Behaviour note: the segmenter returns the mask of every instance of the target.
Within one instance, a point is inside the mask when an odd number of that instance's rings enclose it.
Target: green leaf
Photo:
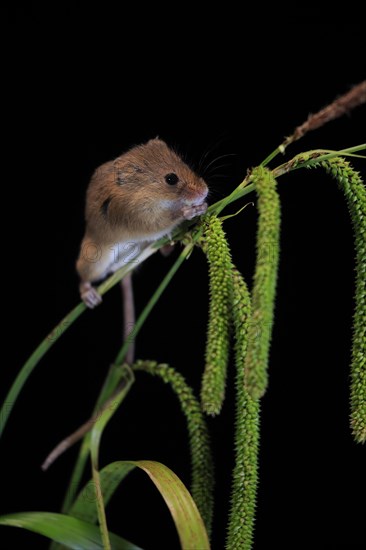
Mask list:
[[[131,463],[145,471],[157,488],[165,501],[169,509],[177,529],[182,549],[194,549],[205,550],[210,548],[208,537],[204,524],[197,507],[189,492],[185,486],[175,473],[166,466],[158,462],[152,461],[123,461],[121,464]]]
[[[205,550],[210,548],[207,534],[202,518],[194,501],[188,490],[175,473],[163,464],[153,461],[116,461],[108,465],[100,471],[100,484],[106,505],[107,504],[120,483],[133,468],[137,467],[143,470],[150,478],[156,486],[167,505],[174,521],[180,540],[183,549],[196,549]],[[96,505],[97,501],[97,487],[91,479],[81,491],[69,513],[92,522],[96,522],[98,517]],[[113,541],[110,535],[111,542],[113,547]]]
[[[45,536],[64,545],[69,548],[77,550],[103,550],[103,546],[99,528],[86,522],[80,520],[66,515],[54,513],[42,512],[25,512],[0,516],[0,525],[17,527],[25,529]],[[142,550],[141,548],[133,544],[114,534],[110,533],[110,538],[113,550]]]

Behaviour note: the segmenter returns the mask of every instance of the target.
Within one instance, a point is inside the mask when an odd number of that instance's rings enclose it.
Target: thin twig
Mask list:
[[[98,418],[108,409],[114,405],[116,394],[120,393],[127,383],[126,379],[123,379],[113,393],[113,394],[105,403],[98,412],[91,417],[76,430],[61,441],[49,454],[41,466],[41,470],[45,471],[54,463],[57,458],[86,435],[93,427]]]
[[[307,132],[314,130],[339,117],[347,113],[366,102],[366,80],[351,88],[353,89],[341,96],[315,114],[311,114],[306,121],[295,129],[294,133],[285,140],[283,147],[284,147],[304,136]]]
[[[353,89],[341,96],[315,114],[311,114],[305,122],[296,128],[292,135],[288,136],[283,142],[262,161],[261,166],[265,167],[276,157],[281,153],[284,154],[287,147],[310,131],[319,128],[329,122],[349,112],[356,107],[366,103],[366,80],[351,88]]]

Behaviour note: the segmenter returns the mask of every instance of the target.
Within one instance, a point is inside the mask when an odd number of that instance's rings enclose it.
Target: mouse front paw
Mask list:
[[[81,298],[85,304],[88,308],[92,309],[98,305],[102,302],[102,298],[95,288],[89,283],[80,283],[80,292]]]
[[[207,209],[207,204],[208,203],[204,202],[202,204],[191,206],[184,207],[182,212],[184,219],[189,220],[190,220],[196,217],[205,213]]]

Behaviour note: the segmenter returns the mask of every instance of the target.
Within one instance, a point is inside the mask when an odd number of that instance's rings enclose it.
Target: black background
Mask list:
[[[93,169],[131,146],[158,135],[196,164],[208,149],[208,160],[231,153],[208,179],[211,203],[223,197],[242,180],[248,167],[255,166],[308,116],[365,78],[365,39],[362,25],[314,23],[294,18],[270,28],[235,13],[215,13],[201,20],[196,13],[175,9],[162,21],[158,12],[140,7],[134,14],[94,8],[46,12],[29,8],[3,13],[2,126],[4,153],[2,164],[3,255],[2,317],[5,335],[1,376],[1,400],[30,352],[79,300],[74,264],[83,231],[84,194]],[[351,228],[345,203],[334,181],[319,171],[300,171],[280,179],[283,220],[279,281],[268,393],[263,400],[259,489],[255,549],[288,548],[360,548],[365,546],[365,448],[352,442],[348,424],[348,386],[354,281],[354,259]],[[51,448],[89,416],[108,368],[119,348],[122,318],[119,291],[117,287],[105,296],[103,306],[82,316],[45,357],[23,390],[1,441],[1,513],[31,510],[58,511],[77,451],[72,448],[45,474],[39,466]],[[122,459],[156,459],[168,465],[189,485],[189,461],[185,425],[174,395],[161,383],[142,374],[102,438],[101,464]],[[175,277],[137,339],[137,356],[166,362],[175,367],[198,392],[203,363],[207,310],[207,272],[204,256],[197,250]],[[109,528],[147,549],[179,548],[173,525],[159,495],[142,473],[133,472],[117,492],[108,509]],[[232,367],[223,415],[209,421],[217,473],[214,548],[223,549],[232,463],[233,403]],[[365,142],[366,106],[306,137],[288,152],[287,158],[300,151],[316,148],[337,149]],[[256,208],[252,206],[225,224],[235,261],[249,282],[253,274]],[[170,258],[152,257],[135,275],[136,308],[140,311],[177,255],[177,250]],[[43,537],[4,527],[0,529],[1,548],[47,548]],[[355,160],[354,164],[366,176],[365,161]]]

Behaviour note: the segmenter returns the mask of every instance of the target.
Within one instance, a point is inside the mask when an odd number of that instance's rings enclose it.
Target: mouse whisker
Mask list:
[[[226,153],[228,154],[221,155],[215,158],[205,167],[203,171],[203,175],[205,175],[210,167],[212,166],[221,159],[233,156],[237,156],[237,153]]]
[[[228,168],[232,165],[229,163],[222,163],[222,164],[215,166],[211,167],[211,169],[205,173],[205,177],[208,178],[218,170],[224,168]]]
[[[197,170],[199,174],[202,169],[206,160],[208,159],[209,155],[219,148],[226,140],[227,142],[228,136],[226,135],[222,135],[222,136],[217,138],[209,143],[206,147],[199,161]]]

